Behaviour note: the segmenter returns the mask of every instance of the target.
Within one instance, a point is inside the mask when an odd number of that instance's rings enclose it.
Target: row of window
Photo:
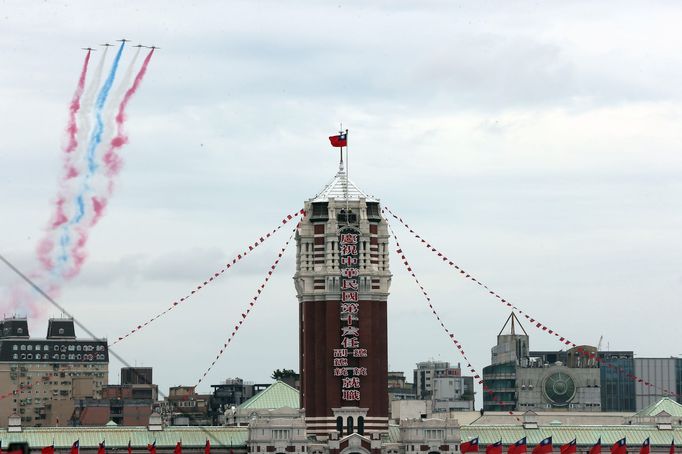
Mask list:
[[[13,360],[47,360],[51,359],[56,360],[75,360],[92,361],[96,360],[100,361],[104,361],[106,358],[105,354],[100,353],[95,355],[93,354],[64,354],[54,353],[51,357],[49,353],[42,354],[38,353],[34,354],[30,353],[15,353],[11,356]]]
[[[57,352],[78,351],[83,351],[88,352],[95,351],[100,352],[105,350],[105,346],[101,345],[93,346],[95,345],[54,345],[53,350]],[[49,345],[42,345],[42,349],[40,344],[23,344],[19,345],[15,344],[14,343],[13,348],[14,351],[22,350],[20,351],[33,351],[35,348],[35,351],[50,351]]]

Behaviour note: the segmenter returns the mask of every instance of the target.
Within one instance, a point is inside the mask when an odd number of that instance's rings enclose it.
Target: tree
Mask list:
[[[281,380],[289,378],[295,378],[295,379],[299,378],[299,374],[293,370],[291,369],[277,369],[272,373],[271,378],[275,380]]]

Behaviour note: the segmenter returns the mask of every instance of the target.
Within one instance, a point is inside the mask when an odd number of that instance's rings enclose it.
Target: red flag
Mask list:
[[[486,446],[486,454],[502,454],[502,443],[503,442],[499,441],[497,442]]]
[[[648,436],[644,441],[641,448],[640,449],[640,454],[650,454],[650,440]]]
[[[147,447],[148,450],[150,454],[156,454],[156,439],[152,444],[148,444]]]
[[[333,136],[329,136],[330,144],[331,142],[332,147],[343,147],[347,146],[347,134],[348,132],[347,129],[345,133],[343,132],[338,135]]]
[[[182,454],[182,444],[180,440],[179,442],[177,442],[175,447],[174,450],[174,454]]]
[[[509,446],[508,450],[508,454],[526,454],[526,437],[524,437],[519,440],[513,444]]]
[[[211,447],[209,439],[206,439],[205,447],[204,450],[204,454],[210,454],[210,451]]]
[[[611,454],[627,454],[627,449],[626,440],[627,439],[623,438],[614,443],[614,444],[611,448]]]
[[[670,448],[669,453],[670,454],[675,454],[675,443],[673,438]]]
[[[72,454],[79,454],[79,440],[76,440],[72,445],[70,452]]]
[[[599,438],[596,444],[591,448],[588,454],[601,454],[601,438]]]
[[[132,454],[132,450],[131,441],[129,438],[128,447],[127,445],[128,454]]]
[[[98,449],[97,454],[106,454],[105,442],[104,441],[100,443]]]
[[[469,452],[479,452],[479,441],[478,437],[475,438],[469,441],[460,444],[460,450],[461,454],[465,454]]]
[[[570,442],[561,446],[560,450],[560,454],[576,454],[577,452],[577,443],[575,438]]]
[[[551,454],[553,451],[552,438],[551,436],[544,439],[537,445],[532,449],[532,454]]]
[[[50,445],[41,449],[41,454],[55,454],[54,445]]]

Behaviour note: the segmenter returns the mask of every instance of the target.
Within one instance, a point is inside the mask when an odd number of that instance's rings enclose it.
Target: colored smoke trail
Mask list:
[[[67,124],[68,142],[65,151],[67,154],[73,152],[78,145],[77,138],[78,125],[76,121],[76,116],[81,106],[80,102],[84,89],[88,66],[91,54],[91,50],[88,50],[85,59],[81,72],[77,87],[70,104],[68,126]]]
[[[146,72],[153,50],[147,56],[142,67],[136,72],[135,63],[140,54],[140,49],[135,53],[120,82],[114,85],[125,45],[124,41],[118,49],[107,75],[103,78],[107,53],[106,48],[88,83],[88,68],[92,54],[88,51],[78,79],[76,90],[70,100],[63,153],[64,164],[60,177],[58,190],[52,213],[43,238],[35,249],[40,266],[28,274],[37,285],[54,298],[58,295],[64,282],[78,275],[86,259],[86,246],[91,229],[101,217],[112,191],[114,178],[120,169],[120,160],[116,154],[128,140],[123,129],[129,102],[138,89]],[[5,302],[3,309],[9,312],[20,310],[25,315],[40,316],[44,311],[43,306],[37,299],[38,292],[26,287],[24,282],[20,282],[1,290],[0,301]],[[109,163],[104,163],[99,148],[103,142],[108,145]]]
[[[61,274],[65,277],[71,277],[78,273],[85,258],[83,254],[83,247],[87,239],[88,232],[81,228],[76,228],[83,219],[86,213],[85,200],[85,193],[90,190],[90,180],[97,169],[95,154],[100,143],[104,128],[104,121],[102,117],[102,112],[115,78],[125,43],[122,42],[115,57],[108,75],[98,94],[95,104],[95,126],[89,141],[86,153],[86,171],[82,178],[81,186],[74,198],[75,213],[68,223],[63,224],[59,242],[59,251],[56,266],[52,270],[53,274]],[[67,249],[73,244],[72,229],[78,238],[75,245],[82,253],[78,256],[72,256]],[[70,270],[64,271],[70,257],[74,259]]]
[[[77,119],[81,106],[81,100],[84,90],[88,67],[92,52],[88,50],[82,67],[76,88],[69,106],[69,112],[66,129],[67,137],[67,142],[64,148],[64,175],[60,184],[60,188],[54,208],[54,213],[50,222],[49,231],[53,230],[67,221],[67,219],[64,209],[66,186],[65,181],[77,174],[73,163],[75,151],[79,145],[78,136],[79,128]],[[36,251],[39,261],[45,269],[50,269],[52,265],[50,257],[50,253],[54,245],[53,241],[49,235],[40,241]]]
[[[116,134],[111,141],[108,149],[103,157],[103,161],[106,167],[106,174],[108,182],[106,190],[106,194],[102,197],[92,197],[94,215],[90,225],[95,225],[101,218],[108,203],[109,198],[113,192],[114,177],[119,173],[122,165],[122,160],[118,152],[128,141],[128,138],[124,130],[126,118],[126,109],[130,101],[137,91],[142,82],[147,71],[148,66],[155,50],[153,48],[145,58],[141,67],[136,76],[132,85],[125,93],[118,108],[117,114],[115,118],[116,124]]]
[[[94,104],[95,98],[101,83],[105,63],[109,48],[105,47],[104,51],[97,66],[94,71],[93,76],[82,98],[81,107],[78,118],[78,122],[80,126],[78,131],[77,138],[78,144],[82,144],[86,143],[91,127],[90,115]],[[78,170],[79,164],[84,155],[85,150],[85,146],[81,146],[76,149],[72,161],[77,165],[68,170],[68,178],[75,178],[79,174]]]

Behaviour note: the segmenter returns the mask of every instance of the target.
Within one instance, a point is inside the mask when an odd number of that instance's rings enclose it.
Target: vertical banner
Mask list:
[[[361,377],[367,375],[367,367],[358,367],[356,358],[362,358],[367,357],[367,350],[361,347],[359,333],[360,308],[359,301],[359,281],[360,261],[359,252],[360,234],[359,230],[353,227],[344,227],[339,230],[339,267],[341,272],[340,285],[340,301],[341,335],[340,348],[334,349],[333,357],[334,375],[341,379],[341,396],[343,402],[360,402]]]

